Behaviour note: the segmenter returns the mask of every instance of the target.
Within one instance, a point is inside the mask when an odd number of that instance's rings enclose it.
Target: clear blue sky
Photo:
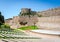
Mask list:
[[[0,0],[0,10],[4,16],[6,18],[4,19],[10,18],[14,16],[17,16],[21,10],[21,8],[30,8],[34,11],[41,11],[46,10],[50,8],[52,8],[59,7],[60,5],[60,0]]]

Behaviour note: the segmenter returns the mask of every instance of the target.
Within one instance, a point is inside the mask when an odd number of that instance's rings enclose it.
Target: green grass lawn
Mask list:
[[[17,29],[26,30],[34,30],[39,28],[36,26],[25,26]]]

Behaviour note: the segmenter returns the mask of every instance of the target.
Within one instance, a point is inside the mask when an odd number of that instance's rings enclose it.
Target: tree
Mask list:
[[[4,22],[4,17],[5,16],[1,15],[3,13],[0,12],[0,24],[1,26]]]
[[[38,21],[38,17],[37,16],[33,16],[32,19],[33,25],[34,23],[34,27],[35,29],[35,25]]]

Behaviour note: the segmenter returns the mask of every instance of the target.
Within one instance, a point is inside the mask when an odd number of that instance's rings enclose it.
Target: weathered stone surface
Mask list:
[[[28,26],[29,25],[30,26],[35,24],[33,23],[36,23],[38,21],[36,16],[31,16],[30,18],[27,16],[22,16],[18,17],[20,16],[16,16],[11,19],[13,20],[6,20],[6,22],[5,23],[10,25],[11,28],[16,29],[14,28],[19,28],[23,26]],[[20,24],[20,22],[27,22],[27,24],[23,25]]]
[[[32,9],[26,8],[22,8],[21,10],[21,14],[25,13],[29,13],[31,10]]]
[[[38,21],[36,25],[41,29],[45,29],[54,30],[59,30],[60,32],[60,16],[53,16],[49,17],[43,17],[39,18],[38,16]]]
[[[60,8],[50,9],[51,10],[43,11],[43,12],[37,12],[36,14],[42,15],[46,17],[39,17],[37,15],[34,15],[34,16],[33,15],[30,15],[30,19],[28,15],[25,16],[15,16],[12,19],[8,19],[5,21],[6,24],[9,24],[11,26],[11,28],[18,28],[22,26],[34,25],[35,22],[37,26],[40,28],[42,27],[42,28],[55,28],[56,29],[56,28],[60,28],[59,24],[60,25]],[[22,11],[21,11],[22,13],[27,13],[28,12],[31,11],[32,13],[35,13],[30,10],[30,9],[27,8],[23,8]],[[23,25],[20,24],[21,22],[24,23],[24,22],[27,22],[27,24]],[[25,10],[27,10],[25,11]],[[48,17],[48,16],[50,16]],[[57,27],[55,28],[55,27]],[[47,16],[47,17],[46,16]]]
[[[45,11],[41,11],[40,13],[40,11],[36,13],[39,15],[46,16],[60,16],[60,6],[59,8],[49,9]]]

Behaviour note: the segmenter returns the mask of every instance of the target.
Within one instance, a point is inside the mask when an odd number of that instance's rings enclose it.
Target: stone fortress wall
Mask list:
[[[41,11],[40,13],[40,11],[36,13],[39,15],[46,16],[44,17],[48,16],[46,17],[51,16],[59,16],[60,14],[60,7],[58,8],[50,9],[45,11]]]
[[[60,16],[51,16],[49,17],[41,17],[39,18],[38,16],[38,21],[36,25],[41,29],[46,29],[53,30],[51,29],[56,30],[60,30]]]
[[[18,28],[22,26],[34,25],[34,22],[36,22],[36,26],[38,26],[40,28],[47,28],[48,29],[53,28],[57,29],[56,28],[60,29],[60,25],[59,27],[60,23],[60,8],[48,9],[50,10],[39,12],[31,11],[31,9],[25,8],[24,8],[20,11],[23,13],[27,13],[32,12],[33,15],[33,13],[37,15],[31,16],[30,15],[30,19],[27,15],[25,16],[16,16],[11,19],[6,20],[5,23],[9,24],[11,27],[12,28]],[[23,22],[21,21],[26,22],[28,23],[25,25],[21,25],[20,22]],[[42,17],[38,17],[37,14],[40,15],[42,15]]]
[[[41,29],[51,29],[49,30],[53,29],[56,30],[60,30],[60,7],[58,8],[51,9],[44,11],[36,13],[43,16],[42,17],[38,17],[38,21],[39,21],[36,25]]]

